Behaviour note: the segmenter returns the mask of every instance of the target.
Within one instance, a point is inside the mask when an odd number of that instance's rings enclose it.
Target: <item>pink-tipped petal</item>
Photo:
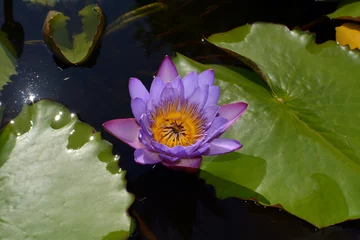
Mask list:
[[[227,118],[228,122],[224,127],[224,131],[228,128],[244,113],[247,108],[248,104],[243,102],[236,102],[238,103],[226,104],[221,106],[219,112],[218,110],[219,117]]]
[[[214,83],[214,71],[211,69],[207,70],[206,70],[199,74],[198,79],[199,86],[206,85],[212,86]]]
[[[177,161],[173,162],[167,161],[162,161],[161,163],[165,166],[171,169],[185,171],[190,172],[194,172],[198,170],[202,161],[202,157],[200,156],[198,157],[186,159],[181,159]]]
[[[210,145],[209,149],[202,155],[208,156],[209,155],[217,155],[232,152],[237,150],[241,148],[242,146],[237,140],[231,139],[221,138],[217,138],[219,139],[214,139],[211,143],[210,141]]]
[[[138,123],[141,118],[142,114],[144,114],[146,109],[146,104],[143,99],[139,98],[136,98],[131,100],[131,108],[134,116]]]
[[[150,151],[145,148],[140,148],[135,150],[134,155],[135,161],[140,164],[155,164],[162,161],[162,160],[157,153],[153,152]]]
[[[179,75],[176,68],[174,64],[169,56],[165,56],[165,57],[158,71],[157,76],[158,77],[165,83],[171,82],[172,81]]]
[[[148,101],[148,100],[150,96],[148,91],[140,80],[136,78],[130,78],[129,81],[129,90],[131,98],[132,99],[136,98],[140,98],[144,100],[145,102]]]
[[[103,124],[104,129],[114,136],[132,147],[136,149],[144,147],[142,143],[139,141],[138,136],[140,128],[135,118],[130,118],[132,119],[116,119],[108,121]]]

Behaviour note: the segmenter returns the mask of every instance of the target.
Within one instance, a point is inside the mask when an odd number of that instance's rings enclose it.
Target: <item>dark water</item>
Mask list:
[[[128,190],[136,194],[137,198],[130,211],[137,216],[142,230],[147,234],[147,238],[141,235],[138,227],[131,239],[151,239],[152,234],[158,239],[356,239],[360,239],[360,221],[351,221],[319,230],[304,221],[277,209],[259,206],[252,202],[232,198],[221,200],[216,198],[214,189],[196,176],[172,171],[160,166],[140,166],[134,163],[132,149],[103,131],[102,124],[106,120],[131,117],[130,100],[127,86],[129,77],[136,76],[148,87],[164,55],[173,55],[175,51],[204,63],[241,64],[236,60],[202,41],[202,37],[218,32],[229,30],[237,26],[256,21],[267,21],[285,24],[291,28],[308,24],[321,16],[334,10],[337,3],[333,1],[326,1],[301,0],[297,1],[237,0],[173,0],[161,1],[169,6],[166,11],[161,11],[128,24],[118,31],[104,37],[98,52],[85,67],[70,67],[57,64],[57,61],[43,44],[24,44],[21,40],[21,28],[24,32],[24,40],[42,40],[42,25],[48,11],[46,7],[34,6],[30,7],[20,0],[15,0],[13,4],[14,19],[21,25],[14,29],[7,29],[14,35],[18,51],[22,53],[18,61],[17,75],[11,77],[12,82],[4,87],[0,95],[0,101],[5,107],[2,126],[18,114],[24,102],[29,102],[29,97],[34,96],[36,100],[47,98],[60,102],[79,115],[80,119],[88,123],[103,133],[103,137],[114,144],[114,152],[121,155],[121,166],[127,170]],[[108,24],[124,13],[154,2],[145,0],[102,0],[100,6],[105,14]],[[55,9],[75,18],[78,11],[91,1],[71,0],[62,0]],[[311,26],[310,30],[318,32],[318,41],[334,38],[333,25],[325,20],[320,23],[325,27]],[[1,20],[4,24],[4,7],[0,6]]]

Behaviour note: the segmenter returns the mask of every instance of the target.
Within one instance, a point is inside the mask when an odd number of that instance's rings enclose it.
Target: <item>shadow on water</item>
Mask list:
[[[103,133],[103,137],[114,144],[114,152],[121,155],[121,167],[127,170],[128,189],[138,197],[131,210],[137,217],[141,227],[146,229],[159,239],[262,239],[270,236],[276,239],[355,239],[360,237],[360,221],[353,221],[318,230],[309,224],[283,211],[273,208],[264,208],[252,202],[233,198],[222,200],[215,197],[215,190],[204,182],[198,175],[174,172],[162,166],[139,166],[133,162],[133,149],[113,137],[102,129],[102,122],[111,119],[132,117],[128,87],[128,79],[133,76],[140,78],[148,88],[164,55],[173,55],[174,50],[203,63],[219,63],[241,65],[236,59],[203,42],[202,38],[214,33],[225,31],[243,24],[259,21],[282,23],[290,27],[303,26],[323,15],[334,10],[337,2],[324,2],[309,0],[287,1],[248,0],[244,1],[218,0],[199,1],[191,0],[170,0],[161,2],[167,5],[166,9],[130,22],[115,32],[103,37],[100,49],[85,67],[71,67],[60,64],[41,41],[43,23],[49,8],[37,5],[29,5],[19,0],[13,2],[13,18],[2,15],[3,25],[8,26],[9,18],[14,24],[9,32],[20,57],[17,62],[17,75],[11,76],[11,82],[5,86],[0,96],[0,101],[4,107],[2,126],[8,122],[18,114],[24,102],[28,103],[44,98],[49,98],[64,104],[84,121]],[[128,12],[155,1],[145,0],[101,0],[100,5],[109,23]],[[70,17],[75,21],[73,32],[81,31],[77,14],[87,1],[62,0],[55,8]],[[137,230],[131,239],[145,239]],[[32,40],[41,40],[33,44],[22,44]]]

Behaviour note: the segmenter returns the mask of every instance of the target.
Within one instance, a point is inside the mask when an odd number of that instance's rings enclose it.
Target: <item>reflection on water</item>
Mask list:
[[[358,220],[317,231],[309,224],[286,213],[272,208],[264,208],[253,203],[235,199],[220,200],[215,197],[215,190],[196,176],[173,172],[161,166],[139,166],[133,160],[133,149],[113,137],[102,129],[102,123],[109,119],[132,117],[128,87],[128,78],[135,76],[142,80],[147,88],[151,85],[152,78],[165,54],[170,55],[177,51],[198,61],[209,63],[242,64],[232,57],[206,43],[203,39],[212,33],[225,31],[240,25],[257,21],[266,21],[286,24],[290,27],[302,26],[335,9],[336,2],[296,1],[278,1],[256,0],[233,1],[213,0],[204,1],[186,0],[176,0],[158,1],[166,5],[165,9],[134,19],[102,39],[101,48],[93,58],[91,63],[84,67],[71,67],[59,63],[42,42],[42,26],[49,8],[41,6],[30,6],[19,0],[13,2],[13,14],[18,24],[12,26],[13,39],[18,51],[17,74],[11,77],[11,81],[0,94],[0,106],[5,106],[3,119],[1,126],[11,121],[19,112],[24,103],[31,103],[43,98],[50,98],[67,106],[72,113],[102,133],[105,138],[114,144],[114,151],[121,156],[121,166],[127,170],[128,188],[139,197],[131,211],[137,215],[143,229],[149,229],[159,239],[199,239],[258,239],[274,235],[276,239],[354,239],[358,233],[356,229],[360,224]],[[109,24],[123,15],[138,8],[156,2],[148,0],[104,0],[99,3]],[[55,9],[76,20],[78,11],[91,1],[79,1],[61,1]],[[1,17],[3,26],[8,26],[3,12],[10,13],[10,6],[1,6]],[[75,21],[72,31],[79,32],[82,26]],[[60,124],[62,118],[60,113],[53,119]],[[134,235],[134,239],[140,238],[138,230]],[[87,140],[95,137],[91,135],[87,135]],[[21,44],[24,41],[35,44]],[[25,33],[21,40],[21,30]],[[9,4],[13,1],[3,1]]]

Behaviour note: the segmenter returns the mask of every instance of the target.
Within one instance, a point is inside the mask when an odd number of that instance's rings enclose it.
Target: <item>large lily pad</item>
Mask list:
[[[261,74],[264,81],[260,85],[255,77],[233,69],[220,66],[208,66],[199,64],[180,56],[175,59],[176,64],[182,75],[192,70],[201,71],[210,67],[215,70],[217,81],[222,90],[221,103],[244,101],[250,105],[241,119],[228,131],[225,136],[240,140],[244,146],[241,150],[230,157],[221,156],[204,160],[202,168],[206,173],[202,175],[209,183],[222,186],[228,181],[230,189],[221,189],[221,197],[229,196],[235,192],[235,184],[242,186],[236,197],[257,198],[263,204],[281,206],[291,213],[308,221],[318,227],[324,227],[350,219],[360,218],[360,129],[358,125],[360,118],[359,108],[360,100],[360,57],[358,52],[351,51],[331,41],[318,46],[311,34],[292,31],[283,26],[259,23],[251,26],[247,25],[228,32],[211,36],[208,40],[243,60]]]
[[[59,12],[55,11],[49,11],[44,24],[43,31],[45,42],[53,53],[66,63],[71,64],[80,64],[86,62],[98,44],[104,30],[105,22],[105,17],[99,7],[96,4],[87,6],[78,13],[82,18],[83,28],[83,32],[79,34],[74,35],[72,41],[68,37],[69,35],[67,29],[67,22],[70,18]]]
[[[333,18],[339,19],[343,19],[352,20],[360,22],[360,2],[358,1],[351,0],[349,1],[344,1],[344,3],[334,12],[330,14],[328,14],[328,17]]]
[[[0,31],[0,67],[1,65],[0,74],[0,90],[2,90],[3,86],[10,81],[9,77],[14,74],[16,74],[15,66],[16,60],[15,55],[16,57],[15,49],[14,51],[13,47],[7,38],[6,34],[4,32]]]
[[[111,144],[101,139],[100,133],[95,131],[92,127],[78,120],[75,114],[70,113],[64,106],[48,100],[42,100],[31,106],[24,106],[21,114],[2,129],[0,133],[0,239],[11,239],[15,240],[32,239],[36,240],[77,239],[126,239],[129,235],[131,220],[127,213],[128,208],[134,199],[126,190],[126,183],[123,173],[117,164],[118,157],[113,156]]]

